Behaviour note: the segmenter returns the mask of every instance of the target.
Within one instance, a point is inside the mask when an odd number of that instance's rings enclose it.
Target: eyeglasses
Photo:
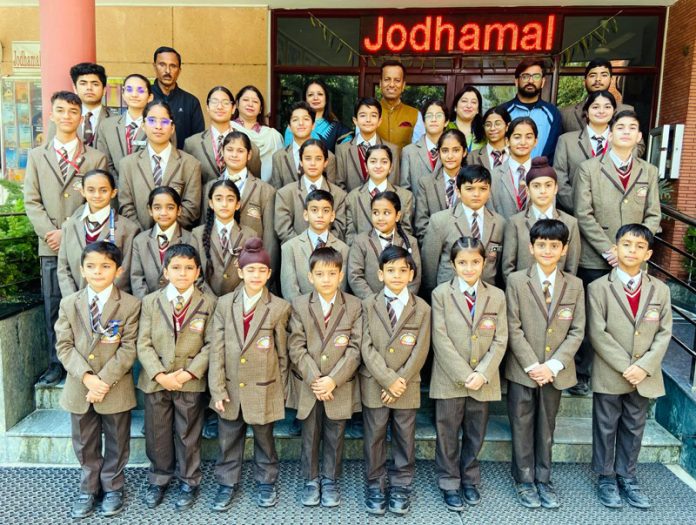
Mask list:
[[[440,120],[445,118],[445,114],[441,112],[439,113],[426,113],[424,117],[425,121],[433,121]]]
[[[232,102],[229,100],[210,99],[207,104],[212,107],[216,107],[221,106],[224,108],[228,108],[232,106]]]
[[[524,73],[519,76],[519,77],[522,81],[526,82],[530,80],[539,81],[543,78],[543,75],[539,73],[532,74]]]
[[[129,85],[124,87],[124,91],[129,94],[137,93],[138,94],[142,95],[146,93],[147,93],[147,91],[145,87],[139,86],[135,89],[134,87]]]
[[[484,124],[484,128],[487,129],[499,129],[505,127],[505,122],[503,121],[495,121],[493,122],[487,122]]]
[[[165,118],[147,117],[145,120],[146,124],[152,127],[156,127],[158,123],[162,127],[166,127],[170,126],[173,122],[170,118]]]

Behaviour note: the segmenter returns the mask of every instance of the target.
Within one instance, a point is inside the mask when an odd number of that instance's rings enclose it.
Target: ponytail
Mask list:
[[[207,210],[206,220],[203,232],[202,241],[204,249],[204,260],[205,262],[204,279],[207,283],[212,273],[212,267],[210,251],[211,249],[211,234],[215,219],[214,211],[209,207]]]

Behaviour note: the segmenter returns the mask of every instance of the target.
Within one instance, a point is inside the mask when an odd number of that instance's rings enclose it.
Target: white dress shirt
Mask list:
[[[166,172],[166,168],[171,155],[172,147],[171,143],[168,143],[164,150],[159,153],[156,153],[149,144],[147,148],[151,166],[153,173],[155,168],[155,162],[153,158],[154,155],[158,155],[160,158],[160,164],[162,172],[163,179]]]
[[[384,288],[385,302],[390,304],[395,313],[397,322],[402,314],[405,307],[407,306],[409,298],[409,292],[408,287],[404,287],[402,291],[397,295],[388,288],[386,287]],[[391,297],[396,297],[396,300],[388,301]]]

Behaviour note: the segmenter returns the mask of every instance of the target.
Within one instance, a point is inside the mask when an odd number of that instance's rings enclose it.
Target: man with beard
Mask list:
[[[196,97],[178,87],[177,80],[181,70],[181,56],[176,50],[170,47],[163,46],[154,51],[153,64],[157,80],[152,84],[152,90],[155,100],[165,101],[171,108],[176,129],[177,149],[183,149],[185,140],[192,135],[202,132],[206,128],[200,103]]]
[[[519,117],[529,117],[533,119],[538,129],[538,142],[532,153],[531,157],[546,156],[551,163],[558,138],[562,132],[562,126],[561,115],[556,106],[541,99],[541,91],[545,83],[545,64],[543,60],[533,59],[526,59],[519,64],[515,71],[516,84],[518,92],[515,98],[501,105],[507,110],[513,120]]]
[[[381,102],[382,110],[382,119],[377,131],[379,136],[386,141],[396,144],[399,148],[403,148],[408,144],[417,142],[425,132],[425,127],[422,115],[419,110],[402,102],[401,97],[406,86],[406,70],[401,62],[394,60],[386,60],[381,66],[381,73],[380,86],[382,94]]]

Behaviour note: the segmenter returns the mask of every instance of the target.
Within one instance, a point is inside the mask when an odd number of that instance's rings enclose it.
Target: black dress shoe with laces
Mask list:
[[[214,512],[223,512],[231,508],[234,496],[238,489],[238,485],[235,484],[231,486],[219,485],[218,490],[211,508]]]
[[[452,511],[463,511],[465,507],[465,504],[460,494],[459,490],[443,490],[443,496],[446,508]]]
[[[188,509],[193,506],[198,492],[198,487],[193,487],[185,483],[181,483],[179,489],[175,502],[175,507],[177,511],[182,511]]]
[[[475,485],[466,484],[462,486],[462,493],[464,501],[469,505],[474,506],[479,504],[481,500],[480,493]]]
[[[516,486],[518,500],[525,508],[537,508],[541,507],[541,501],[536,487],[534,483],[517,483]]]
[[[368,488],[367,491],[365,503],[366,509],[368,513],[376,515],[385,515],[387,506],[385,492],[379,488]]]
[[[146,505],[149,509],[153,509],[160,505],[163,499],[166,490],[166,486],[162,486],[154,484],[150,484],[147,488],[145,494],[144,501]]]
[[[73,503],[71,510],[71,517],[74,519],[83,519],[93,514],[96,506],[96,496],[93,494],[80,493],[77,499]]]
[[[123,492],[119,490],[120,491],[114,491],[106,492],[104,495],[101,506],[101,515],[104,517],[110,517],[119,514],[123,509]]]

